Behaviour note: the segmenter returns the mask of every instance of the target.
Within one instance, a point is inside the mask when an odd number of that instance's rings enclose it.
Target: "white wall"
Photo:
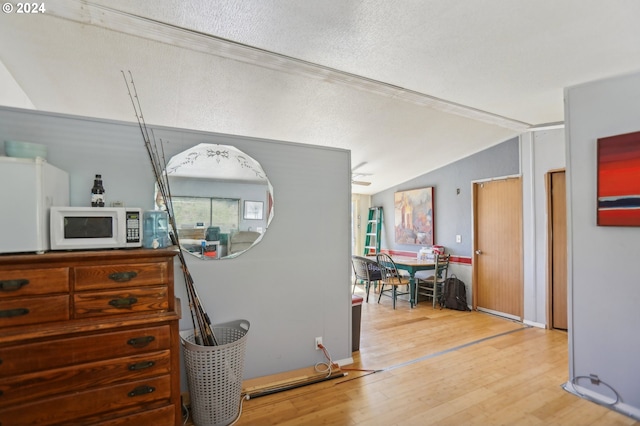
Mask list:
[[[640,326],[640,280],[638,276],[638,254],[640,250],[640,227],[600,227],[596,225],[596,144],[598,138],[640,131],[640,73],[636,73],[566,88],[567,160],[569,275],[569,349],[570,379],[596,374],[603,383],[599,385],[591,384],[589,379],[578,379],[579,390],[601,400],[612,401],[612,387],[620,396],[622,401],[613,408],[631,415],[640,421],[640,338],[637,331]]]
[[[251,138],[153,126],[156,138],[166,142],[165,151],[167,158],[185,149],[203,142],[234,145],[260,162],[274,188],[274,218],[260,243],[235,259],[205,261],[187,257],[202,303],[214,324],[239,319],[247,319],[251,324],[248,338],[244,377],[249,378],[310,366],[324,359],[322,353],[314,349],[315,336],[320,336],[336,361],[351,358],[351,345],[350,180],[350,152],[343,150]],[[116,200],[145,209],[153,208],[154,178],[137,124],[108,121],[10,108],[0,107],[0,140],[18,140],[43,143],[48,146],[49,162],[70,173],[71,206],[88,206],[94,173],[102,173],[108,202]],[[176,291],[182,301],[181,329],[192,328],[180,267],[176,269]]]
[[[521,135],[521,161],[523,193],[523,223],[524,289],[524,323],[541,327],[546,327],[547,281],[547,225],[548,221],[545,180],[545,175],[550,171],[565,168],[565,137],[563,128],[558,129],[535,131]]]
[[[26,94],[19,85],[6,67],[4,63],[0,60],[0,93],[2,93],[3,102],[7,104],[17,106],[23,108],[34,109],[33,104]]]
[[[353,250],[353,254],[360,255],[364,255],[364,248],[366,240],[366,235],[368,220],[369,209],[371,206],[371,195],[352,193],[352,206],[356,209],[352,213],[352,220],[355,225],[354,229],[355,229],[354,243],[352,248]]]

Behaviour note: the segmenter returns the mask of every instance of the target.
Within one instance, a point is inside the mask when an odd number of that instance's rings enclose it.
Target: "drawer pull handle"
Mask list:
[[[141,348],[146,346],[150,343],[155,340],[155,336],[143,336],[145,337],[141,337],[129,339],[127,343],[132,346],[136,348]]]
[[[13,280],[6,280],[0,281],[0,290],[3,291],[14,291],[18,290],[29,283],[29,280],[25,279],[17,279]]]
[[[135,389],[128,393],[128,397],[133,397],[147,394],[151,393],[155,391],[155,388],[151,386],[144,385],[142,386],[136,387]]]
[[[128,297],[130,298],[123,298],[113,299],[109,301],[109,305],[110,305],[116,308],[129,308],[134,304],[138,302],[137,298],[133,297]]]
[[[127,272],[121,272],[113,273],[109,275],[109,279],[110,279],[117,282],[124,282],[129,281],[136,277],[137,276],[137,272],[133,271],[129,271]]]
[[[9,318],[26,315],[29,313],[29,309],[25,308],[15,308],[17,309],[0,310],[0,318]]]
[[[145,362],[141,362],[129,365],[129,370],[133,371],[146,369],[152,367],[156,364],[155,363],[154,361],[143,361]]]

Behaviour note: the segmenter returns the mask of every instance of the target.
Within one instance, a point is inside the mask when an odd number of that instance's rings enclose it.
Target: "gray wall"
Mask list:
[[[246,356],[245,379],[310,366],[324,359],[321,352],[313,347],[315,336],[320,336],[335,360],[349,359],[351,355],[350,243],[350,155],[348,151],[281,142],[153,126],[156,138],[166,142],[165,153],[167,157],[202,142],[234,145],[260,162],[274,188],[274,218],[261,243],[237,258],[218,261],[204,261],[187,257],[203,305],[215,323],[245,318],[251,323]],[[71,205],[88,207],[94,174],[102,173],[108,202],[118,200],[128,205],[149,209],[153,207],[154,178],[137,124],[108,121],[0,107],[0,140],[20,140],[47,144],[49,149],[49,162],[70,173]],[[177,268],[176,290],[182,301],[181,329],[190,329],[191,321],[181,274]]]
[[[640,421],[640,338],[637,333],[640,323],[640,281],[638,277],[638,254],[640,250],[640,227],[596,227],[596,144],[598,138],[640,131],[640,73],[636,73],[568,88],[565,92],[566,103],[565,120],[567,127],[567,162],[569,273],[568,281],[569,303],[569,350],[570,378],[595,374],[602,381],[617,391],[622,400],[614,409],[633,414]],[[611,401],[612,391],[605,385],[594,386],[585,378],[577,380],[581,391],[599,400]]]
[[[524,323],[543,328],[547,327],[547,304],[549,296],[547,292],[548,244],[547,191],[545,178],[548,171],[565,169],[565,141],[564,128],[540,130],[526,133],[521,136],[521,141],[523,201],[523,254],[524,306]]]
[[[471,257],[472,227],[471,182],[491,178],[518,174],[520,170],[518,138],[514,138],[475,154],[374,195],[372,199],[372,205],[384,207],[384,226],[382,238],[382,246],[387,249],[416,252],[421,248],[415,245],[397,245],[394,240],[394,192],[432,186],[434,190],[434,216],[435,228],[434,243],[445,247],[448,253],[458,256]],[[461,243],[456,243],[456,235],[461,235]]]

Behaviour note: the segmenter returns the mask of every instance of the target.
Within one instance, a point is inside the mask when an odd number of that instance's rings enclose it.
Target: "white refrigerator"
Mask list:
[[[43,252],[50,249],[49,238],[49,210],[51,206],[69,206],[69,177],[68,173],[53,166],[42,158],[26,159],[0,156],[0,253]]]

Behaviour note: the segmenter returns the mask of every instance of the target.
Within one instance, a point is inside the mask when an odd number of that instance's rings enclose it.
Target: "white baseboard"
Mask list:
[[[526,325],[539,328],[546,329],[546,324],[539,323],[531,321],[525,319],[523,322]]]
[[[478,307],[477,310],[479,311],[498,316],[519,322],[520,321],[520,317],[513,315],[485,308]]]
[[[568,392],[573,394],[581,398],[595,403],[627,416],[637,421],[640,421],[640,409],[637,407],[631,406],[623,402],[619,402],[615,404],[612,404],[605,400],[610,397],[603,396],[590,390],[574,384],[570,381],[569,381],[562,385],[562,388]]]
[[[344,359],[335,361],[334,362],[341,366],[353,364],[353,362],[354,362],[352,357]]]

